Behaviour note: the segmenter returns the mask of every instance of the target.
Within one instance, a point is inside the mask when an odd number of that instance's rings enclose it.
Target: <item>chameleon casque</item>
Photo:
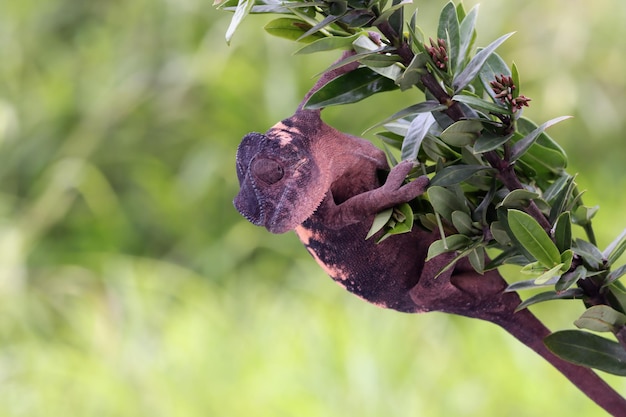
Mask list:
[[[240,189],[234,200],[235,207],[247,220],[274,233],[282,233],[293,229],[309,252],[326,273],[347,290],[376,305],[409,313],[438,311],[482,319],[497,324],[546,359],[591,398],[606,409],[623,410],[624,403],[603,396],[611,388],[591,370],[564,361],[552,354],[542,341],[551,332],[527,309],[515,312],[521,300],[515,292],[505,292],[507,284],[497,271],[489,271],[481,275],[475,272],[468,261],[461,259],[455,266],[440,274],[443,267],[453,258],[455,254],[442,254],[426,262],[427,248],[439,236],[416,227],[409,233],[392,236],[377,244],[376,237],[365,240],[376,212],[413,199],[425,191],[429,181],[425,175],[405,184],[405,178],[415,165],[409,161],[401,162],[390,170],[383,152],[368,141],[336,130],[321,121],[321,111],[304,109],[304,104],[311,95],[333,78],[358,67],[359,63],[353,63],[324,74],[307,95],[294,115],[276,124],[265,133],[250,133],[244,137],[237,151],[236,166]]]

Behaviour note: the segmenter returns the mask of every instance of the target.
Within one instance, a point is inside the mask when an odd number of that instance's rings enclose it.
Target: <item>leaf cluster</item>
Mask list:
[[[329,0],[323,1],[227,0],[219,6],[234,11],[235,15],[226,36],[228,41],[242,20],[248,13],[271,13],[288,15],[274,20],[265,27],[269,33],[303,43],[300,54],[339,49],[352,49],[355,53],[334,64],[329,70],[357,61],[360,69],[339,76],[311,95],[304,107],[313,109],[352,103],[386,91],[420,89],[426,99],[386,117],[374,126],[392,164],[408,159],[419,161],[418,173],[430,175],[431,183],[425,196],[411,203],[379,213],[369,234],[385,229],[382,239],[420,227],[440,233],[441,237],[429,247],[428,259],[450,251],[456,255],[443,271],[465,256],[479,274],[506,264],[516,264],[529,279],[510,284],[509,291],[549,288],[523,301],[519,308],[554,299],[580,299],[589,308],[575,324],[585,330],[610,332],[617,336],[619,343],[581,331],[556,332],[547,343],[557,354],[572,361],[622,375],[626,375],[626,288],[618,281],[626,272],[626,266],[616,266],[615,262],[626,249],[626,233],[603,251],[597,248],[591,222],[598,208],[585,206],[573,175],[566,172],[567,155],[546,130],[569,117],[560,117],[538,124],[524,117],[522,109],[532,101],[521,94],[520,74],[515,64],[509,65],[495,52],[512,34],[503,35],[483,48],[475,46],[478,7],[466,11],[462,4],[446,3],[441,12],[436,36],[427,39],[417,24],[417,11],[405,22],[404,10],[405,0]],[[574,238],[573,226],[580,226],[587,239]],[[592,353],[599,349],[605,353],[600,357]]]

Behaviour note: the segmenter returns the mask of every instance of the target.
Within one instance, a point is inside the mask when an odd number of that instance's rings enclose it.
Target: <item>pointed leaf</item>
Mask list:
[[[544,339],[544,342],[549,349],[559,357],[575,364],[601,370],[608,373],[622,376],[626,376],[626,350],[618,343],[597,335],[582,331],[576,330],[565,330],[551,334]]]
[[[599,305],[588,308],[574,324],[579,328],[600,332],[612,332],[625,325],[626,323],[626,315],[613,309],[607,305]]]
[[[559,263],[561,259],[560,254],[556,246],[541,226],[537,222],[534,218],[524,212],[518,210],[510,209],[508,212],[508,224],[515,237],[533,257],[547,267],[551,268]]]
[[[435,121],[431,113],[420,113],[414,118],[410,124],[402,145],[401,152],[401,160],[416,160],[420,148],[423,140],[431,127]]]
[[[620,257],[626,249],[626,229],[605,249],[602,256],[606,258],[609,265],[613,265]]]
[[[574,271],[563,274],[559,279],[555,286],[557,293],[561,293],[569,288],[580,279],[585,279],[587,270],[582,266],[577,267]]]
[[[422,113],[429,113],[435,111],[445,110],[447,106],[439,104],[439,103],[433,100],[428,100],[403,109],[386,118],[386,119],[369,128],[364,132],[366,132],[372,129],[389,123],[396,120],[409,116]]]
[[[468,254],[468,258],[472,266],[477,273],[483,274],[485,270],[485,262],[486,258],[485,251],[483,246],[477,246]]]
[[[449,186],[459,184],[468,179],[478,172],[488,170],[492,170],[492,168],[478,165],[453,165],[444,168],[433,177],[429,186],[439,185],[437,186]]]
[[[359,37],[364,35],[358,33],[349,37],[333,36],[325,37],[316,40],[306,45],[295,52],[295,55],[307,54],[338,49],[351,49],[353,41]]]
[[[464,17],[462,19],[459,29],[460,43],[456,66],[454,72],[456,73],[461,69],[465,62],[466,57],[469,55],[476,36],[475,26],[478,14],[478,5],[471,9],[469,13]],[[461,2],[458,6],[462,6]],[[461,18],[460,14],[458,18]]]
[[[516,309],[517,312],[532,305],[542,302],[554,300],[569,299],[583,299],[584,293],[580,288],[574,288],[558,293],[554,291],[551,291],[540,293],[527,299],[519,305]]]
[[[623,265],[618,268],[612,271],[608,274],[603,286],[607,286],[619,279],[623,276],[626,275],[626,265]]]
[[[504,35],[494,41],[475,55],[460,74],[457,75],[453,81],[453,86],[455,93],[459,92],[472,82],[479,72],[491,54],[505,41],[514,34],[512,32],[508,34]]]
[[[294,18],[289,18],[285,17],[273,20],[265,25],[264,29],[270,34],[272,35],[290,40],[299,40],[303,42],[311,42],[324,36],[320,34],[307,37],[302,36],[310,27],[310,25],[302,20]]]
[[[506,288],[505,292],[513,292],[517,291],[530,290],[554,285],[558,281],[558,277],[551,277],[553,278],[542,283],[537,283],[536,279],[532,279],[521,281],[516,282],[511,284]]]
[[[228,28],[226,29],[225,37],[227,44],[229,44],[236,30],[242,21],[250,12],[254,4],[254,0],[239,0],[238,4],[235,11]]]
[[[564,212],[558,217],[554,230],[554,236],[556,245],[560,252],[563,252],[571,248],[572,244],[572,239],[571,220],[569,212]]]
[[[393,208],[389,208],[378,213],[375,217],[372,225],[365,239],[368,239],[378,232],[383,229],[383,228],[387,223],[391,217],[393,212]]]
[[[469,210],[466,206],[464,201],[460,200],[455,193],[443,187],[437,186],[430,186],[427,191],[428,197],[435,211],[447,220],[451,221],[452,212],[457,210],[465,212],[469,214]]]
[[[449,60],[448,64],[450,68],[455,69],[459,52],[460,40],[459,23],[456,8],[453,2],[449,2],[444,7],[440,15],[437,36],[440,39],[446,40]]]
[[[483,127],[481,122],[476,120],[461,120],[456,122],[444,130],[440,135],[441,140],[450,145],[455,146],[465,146],[473,143],[479,135]]]
[[[515,208],[524,208],[529,206],[531,201],[539,197],[537,193],[523,189],[518,189],[510,192],[506,196],[498,205],[498,207]]]
[[[367,68],[360,68],[342,75],[332,80],[312,95],[305,105],[305,109],[318,109],[333,105],[347,104],[357,102],[377,93],[394,90],[398,88],[393,81],[374,72]]]
[[[466,213],[462,211],[453,211],[451,217],[453,225],[457,230],[461,234],[468,236],[474,235],[475,231],[473,226],[471,217]]]
[[[548,128],[564,120],[571,118],[571,116],[561,116],[548,121],[543,124],[531,132],[522,139],[515,143],[511,150],[511,154],[510,159],[511,162],[515,161],[525,154],[529,149],[535,142],[540,135]]]
[[[600,270],[603,262],[602,254],[596,246],[584,240],[580,239],[576,239],[575,245],[572,249],[575,253],[581,257],[585,265],[589,266],[594,271]]]
[[[555,283],[557,279],[561,274],[561,270],[564,265],[562,262],[554,267],[546,271],[534,280],[537,285],[544,284],[548,282],[552,282]]]
[[[487,101],[481,98],[465,94],[457,94],[452,97],[452,100],[455,101],[464,103],[475,109],[492,113],[497,114],[504,114],[502,115],[512,114],[508,108],[501,106],[493,102]]]
[[[442,239],[438,240],[432,243],[429,248],[428,253],[426,260],[427,261],[441,254],[465,248],[471,243],[471,239],[464,235],[457,234],[457,235],[446,236],[445,241]]]

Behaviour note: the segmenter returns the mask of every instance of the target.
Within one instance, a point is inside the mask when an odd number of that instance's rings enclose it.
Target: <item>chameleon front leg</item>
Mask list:
[[[325,200],[326,208],[328,212],[326,226],[336,229],[362,221],[383,210],[411,200],[424,193],[429,181],[428,177],[422,176],[407,184],[403,184],[405,178],[414,166],[412,161],[403,161],[394,167],[390,172],[385,183],[381,187],[354,196],[339,204],[335,204],[330,190]]]

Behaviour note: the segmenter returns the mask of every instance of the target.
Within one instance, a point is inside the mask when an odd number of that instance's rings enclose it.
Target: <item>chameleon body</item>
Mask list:
[[[234,201],[236,207],[251,223],[264,226],[271,232],[278,233],[293,230],[320,266],[337,282],[351,292],[377,305],[406,312],[414,312],[418,309],[408,293],[417,284],[426,256],[425,251],[432,240],[429,233],[419,230],[403,235],[395,236],[377,244],[376,237],[365,240],[376,212],[410,200],[423,193],[428,183],[427,177],[423,176],[407,184],[402,183],[413,166],[411,162],[403,162],[392,169],[384,182],[380,179],[389,169],[384,153],[368,141],[338,131],[321,121],[319,110],[299,110],[291,117],[277,124],[265,134],[252,133],[244,137],[237,154],[237,170],[241,189]],[[424,242],[416,246],[416,239]]]

